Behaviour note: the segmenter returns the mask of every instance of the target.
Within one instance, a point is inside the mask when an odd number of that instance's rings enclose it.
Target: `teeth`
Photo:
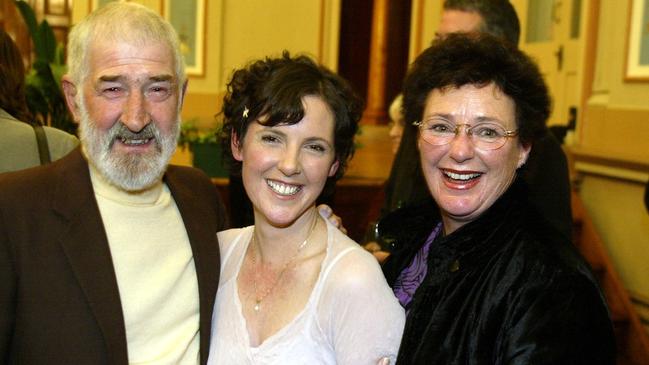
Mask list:
[[[150,140],[150,138],[144,139],[128,139],[124,137],[120,138],[120,140],[123,144],[132,145],[142,145],[148,143]]]
[[[480,176],[482,174],[477,173],[471,174],[460,174],[449,172],[444,172],[445,175],[455,180],[459,180],[466,181]]]
[[[283,184],[275,181],[267,180],[267,185],[275,192],[281,195],[293,195],[297,193],[301,190],[301,187],[292,185]]]

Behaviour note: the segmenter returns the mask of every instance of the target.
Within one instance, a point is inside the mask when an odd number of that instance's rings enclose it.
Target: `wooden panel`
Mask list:
[[[610,159],[635,163],[649,162],[649,148],[647,142],[649,138],[649,109],[614,107],[598,105],[589,105],[584,116],[584,121],[580,127],[580,143],[577,147],[601,156],[606,156]]]
[[[335,213],[341,217],[343,224],[347,230],[347,235],[357,242],[363,242],[363,238],[371,225],[375,222],[379,215],[384,198],[384,185],[381,181],[375,180],[341,179],[336,186],[332,207]]]
[[[575,223],[575,243],[600,280],[600,285],[604,293],[611,315],[614,324],[618,349],[618,364],[649,364],[649,336],[641,324],[640,319],[631,302],[629,295],[616,271],[603,243],[579,196],[573,192],[572,201],[573,219]]]

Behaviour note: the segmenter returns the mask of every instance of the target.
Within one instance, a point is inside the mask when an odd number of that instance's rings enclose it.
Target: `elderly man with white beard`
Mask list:
[[[114,2],[95,11],[73,28],[68,43],[69,71],[62,83],[69,108],[79,124],[81,146],[62,159],[46,166],[0,175],[0,362],[7,364],[203,364],[207,361],[211,315],[219,277],[219,256],[216,232],[226,228],[226,216],[219,196],[207,176],[195,169],[168,165],[179,133],[179,116],[187,84],[177,36],[171,25],[148,8],[131,3]]]

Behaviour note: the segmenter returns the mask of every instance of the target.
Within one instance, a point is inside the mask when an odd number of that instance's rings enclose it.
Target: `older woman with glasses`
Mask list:
[[[406,121],[419,126],[418,145],[422,171],[434,201],[395,211],[378,224],[383,240],[392,242],[395,249],[384,265],[384,274],[408,314],[397,364],[614,364],[614,342],[608,310],[599,288],[587,265],[569,242],[529,205],[524,184],[516,172],[524,165],[537,137],[543,135],[550,110],[548,90],[536,65],[523,53],[491,36],[457,34],[437,42],[418,57],[408,74],[404,86],[404,109]]]

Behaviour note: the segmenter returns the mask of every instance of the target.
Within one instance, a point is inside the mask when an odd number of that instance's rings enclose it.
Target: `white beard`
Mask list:
[[[129,192],[146,190],[161,181],[169,161],[175,150],[180,130],[180,120],[179,115],[171,132],[166,134],[161,131],[154,122],[150,123],[138,133],[133,133],[122,123],[118,121],[108,131],[104,132],[96,128],[96,123],[91,120],[84,103],[82,96],[79,105],[81,119],[79,125],[80,140],[89,161],[102,175],[112,185]],[[145,153],[119,153],[112,149],[118,138],[132,139],[141,137],[152,138],[155,148]]]

